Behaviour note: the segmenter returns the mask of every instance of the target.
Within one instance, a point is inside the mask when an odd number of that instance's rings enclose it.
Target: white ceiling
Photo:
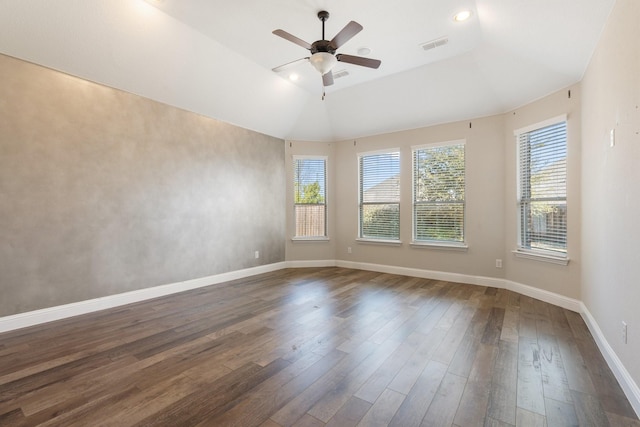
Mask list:
[[[615,0],[397,0],[393,2],[358,0],[234,0],[25,0],[0,0],[0,52],[270,135],[290,140],[335,141],[502,113],[580,81]],[[278,27],[310,43],[321,38],[321,24],[316,15],[322,9],[332,14],[326,24],[326,39],[330,39],[352,19],[365,28],[337,52],[356,55],[359,47],[371,48],[370,57],[383,61],[378,71],[339,62],[336,71],[346,70],[350,75],[335,80],[323,102],[321,76],[306,62],[276,74],[270,69],[308,55],[307,50],[270,33]],[[429,51],[422,50],[421,43],[446,36],[449,44]],[[473,17],[464,23],[455,23],[451,17],[460,9],[472,9]],[[295,84],[287,78],[293,70],[301,77]]]

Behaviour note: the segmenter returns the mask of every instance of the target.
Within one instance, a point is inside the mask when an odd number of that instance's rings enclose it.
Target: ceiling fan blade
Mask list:
[[[342,54],[337,54],[336,59],[341,62],[351,63],[352,64],[366,67],[376,69],[381,65],[381,60],[373,59],[357,56]]]
[[[330,44],[333,49],[337,49],[343,45],[363,29],[361,25],[354,21],[351,21],[331,40]]]
[[[309,60],[309,57],[304,57],[306,58],[301,58],[279,66],[272,69],[272,71],[277,72],[279,72],[285,69],[302,62],[305,61]]]
[[[322,76],[323,82],[323,86],[330,86],[334,84],[334,80],[333,76],[332,71],[329,71]]]
[[[310,50],[312,45],[303,40],[283,30],[279,29],[272,31],[273,34],[283,38],[305,48],[305,49]]]

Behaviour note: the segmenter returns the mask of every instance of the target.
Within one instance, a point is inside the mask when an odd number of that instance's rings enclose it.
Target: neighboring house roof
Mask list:
[[[373,203],[395,201],[399,201],[399,196],[400,176],[397,174],[364,191],[363,201]]]

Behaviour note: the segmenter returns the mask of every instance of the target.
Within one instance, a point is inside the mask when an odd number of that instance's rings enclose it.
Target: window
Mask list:
[[[464,239],[465,185],[465,148],[464,141],[453,141],[453,142],[413,148],[413,238],[416,243],[428,242],[441,243],[462,243]]]
[[[359,155],[359,237],[363,239],[386,240],[400,241],[400,158],[399,151],[382,153],[364,154]]]
[[[566,119],[562,117],[516,132],[518,151],[518,187],[519,233],[518,250],[531,252],[558,257],[566,257],[567,243],[567,211],[566,188],[567,142]]]
[[[326,227],[326,158],[312,157],[299,157],[295,156],[293,164],[294,172],[294,198],[295,220],[295,238],[318,238],[327,236]]]

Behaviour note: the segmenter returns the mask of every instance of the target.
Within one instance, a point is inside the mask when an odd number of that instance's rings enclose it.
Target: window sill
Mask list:
[[[567,266],[569,263],[570,259],[566,256],[547,254],[533,252],[529,251],[521,250],[515,250],[511,252],[518,258],[528,259],[560,265]]]
[[[468,251],[468,245],[464,243],[444,242],[432,242],[414,241],[410,243],[410,246],[414,248],[427,249],[447,250],[454,251],[459,251],[464,252]]]
[[[319,237],[295,237],[291,238],[292,243],[293,242],[327,242],[330,240],[329,237],[323,236]]]
[[[360,238],[356,238],[357,243],[367,244],[396,246],[400,246],[402,245],[402,241],[398,240],[392,240],[374,239]]]

